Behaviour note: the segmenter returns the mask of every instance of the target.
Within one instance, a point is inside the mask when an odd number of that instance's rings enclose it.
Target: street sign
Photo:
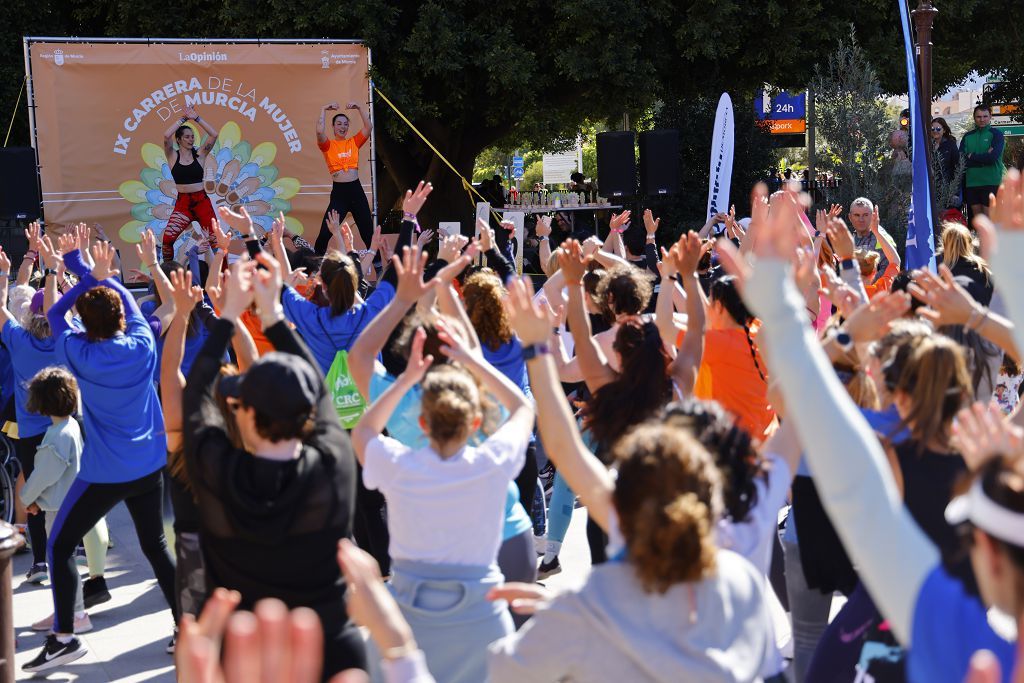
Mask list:
[[[515,179],[522,179],[524,176],[524,168],[521,166],[512,166],[512,177]]]
[[[783,91],[771,97],[767,92],[763,92],[755,99],[754,108],[756,116],[772,135],[787,135],[803,134],[806,130],[806,93],[802,92],[794,94]]]
[[[520,156],[513,156],[512,161],[512,165],[513,169],[517,168],[522,169],[524,166],[524,158]]]

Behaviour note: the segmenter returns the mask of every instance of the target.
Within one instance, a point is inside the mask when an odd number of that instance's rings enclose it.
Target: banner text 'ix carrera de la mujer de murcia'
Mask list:
[[[134,249],[123,248],[138,241],[145,228],[162,233],[177,196],[163,148],[163,132],[190,107],[220,132],[212,154],[217,160],[217,178],[209,195],[213,205],[245,206],[258,225],[267,230],[280,211],[293,231],[315,237],[330,194],[331,180],[315,139],[315,123],[325,102],[357,102],[369,113],[368,55],[364,46],[350,43],[252,43],[218,44],[47,42],[30,42],[31,77],[45,221],[57,230],[73,222],[99,223],[119,245],[125,261],[134,261]],[[360,179],[373,207],[369,146],[364,147],[360,159]],[[348,111],[352,133],[363,126],[357,112]],[[206,135],[200,126],[190,121],[199,147]]]

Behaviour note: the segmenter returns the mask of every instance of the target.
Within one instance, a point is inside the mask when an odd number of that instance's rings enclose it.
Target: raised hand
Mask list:
[[[296,288],[308,284],[309,278],[305,267],[299,267],[292,270],[288,275],[284,277],[284,283],[293,288]]]
[[[434,285],[433,281],[424,284],[423,274],[427,259],[427,254],[421,251],[417,245],[411,248],[403,247],[401,258],[396,254],[392,259],[392,263],[398,280],[396,289],[395,298],[404,303],[411,305],[427,292]]]
[[[534,291],[529,278],[514,278],[509,284],[508,294],[505,300],[505,308],[509,317],[509,323],[523,344],[528,345],[546,342],[556,322],[549,306],[540,306],[534,299]]]
[[[423,356],[423,349],[426,338],[426,331],[421,327],[414,332],[406,369],[400,377],[402,381],[409,385],[414,385],[420,382],[433,361],[433,355]]]
[[[184,116],[188,119],[195,120],[199,116],[196,110],[192,107],[188,107],[185,109]]]
[[[473,240],[461,255],[456,254],[453,258],[449,260],[449,263],[438,272],[434,279],[435,282],[438,287],[446,287],[476,258],[480,251],[479,242]],[[461,236],[457,236],[464,240],[466,239]]]
[[[221,221],[226,223],[233,229],[240,233],[245,237],[250,237],[253,233],[253,225],[252,220],[244,206],[240,207],[238,212],[233,211],[228,207],[222,206],[217,208]]]
[[[143,283],[148,283],[153,279],[147,274],[138,269],[133,268],[129,268],[127,273],[131,276],[128,279],[129,282],[136,283],[140,282]]]
[[[952,431],[954,442],[970,470],[976,471],[990,459],[998,456],[1017,457],[1024,453],[1024,429],[1010,422],[996,404],[975,403],[960,410],[953,424]]]
[[[339,234],[344,252],[347,253],[354,251],[354,240],[351,228],[347,222],[343,222],[340,227]]]
[[[354,102],[350,102],[346,105],[346,109],[353,110],[360,110],[361,112],[361,108],[359,103],[352,101]]]
[[[595,236],[591,236],[586,238],[582,244],[582,249],[584,257],[591,257],[595,254],[602,248],[603,244],[601,240]],[[616,239],[620,239],[617,236]]]
[[[876,204],[873,209],[872,215],[869,228],[870,228],[871,233],[877,237],[879,236],[880,222],[879,213],[879,209]]]
[[[643,219],[646,231],[648,236],[653,235],[656,233],[660,226],[660,218],[655,219],[650,209],[649,208],[644,210]]]
[[[72,231],[66,231],[66,232],[58,236],[57,247],[61,254],[66,254],[79,249],[77,237]]]
[[[551,224],[551,217],[544,215],[538,215],[535,228],[535,234],[539,237],[549,237],[552,231]]]
[[[696,232],[690,231],[681,236],[669,253],[673,261],[673,265],[677,273],[687,276],[695,273],[699,262],[704,253],[710,248],[711,243],[704,244]]]
[[[613,230],[620,230],[629,223],[631,212],[630,210],[625,210],[619,214],[612,214],[610,221],[610,228]]]
[[[478,219],[477,222],[478,233],[481,251],[485,253],[494,248],[494,233],[486,221],[482,219]]]
[[[215,218],[213,218],[211,227],[216,243],[217,249],[225,252],[226,254],[230,246],[231,238],[229,233],[221,229],[220,222]],[[277,221],[275,219],[274,226],[277,226]]]
[[[949,267],[942,263],[939,267],[939,276],[924,270],[915,272],[914,277],[907,289],[915,298],[926,304],[929,310],[923,312],[937,325],[961,325],[966,323],[973,313],[983,310],[963,287],[957,283]]]
[[[280,301],[283,284],[282,267],[280,263],[267,252],[263,251],[256,256],[256,261],[264,268],[254,271],[253,283],[254,291],[254,298],[265,327],[272,320],[277,320],[283,318],[283,307]]]
[[[903,315],[910,310],[911,297],[904,292],[884,292],[878,295],[867,304],[860,307],[849,316],[842,326],[855,342],[868,342],[882,338],[888,331],[890,323]]]
[[[430,242],[435,234],[433,230],[425,230],[420,232],[416,239],[416,246],[422,249]]]
[[[327,216],[327,226],[330,233],[334,236],[338,238],[339,242],[341,242],[341,218],[339,212],[332,209]]]
[[[433,189],[433,184],[420,181],[415,190],[407,190],[403,202],[403,213],[408,217],[415,218]]]
[[[458,257],[462,250],[469,242],[468,238],[460,234],[443,237],[440,242],[438,253],[438,259],[451,263]]]
[[[256,263],[252,261],[239,261],[232,265],[224,282],[221,294],[221,317],[235,322],[250,305],[254,299],[255,293],[253,282]]]
[[[560,269],[563,273],[567,284],[575,286],[581,284],[590,257],[585,257],[580,243],[572,238],[564,242],[557,253],[557,259]]]
[[[40,257],[45,268],[55,269],[58,263],[62,261],[62,254],[59,248],[55,248],[52,243],[48,235],[39,239],[38,246]]]
[[[371,252],[375,253],[379,250],[382,237],[382,226],[378,225],[374,228],[368,248]]]
[[[327,110],[339,110],[340,106],[338,102],[332,102],[327,104],[323,107]]]
[[[6,253],[0,247],[0,272],[5,273],[9,276],[11,271],[11,263],[10,259]]]
[[[192,285],[190,276],[183,270],[171,271],[170,279],[175,316],[182,318],[189,316],[195,307],[203,299],[203,291],[201,287]]]
[[[836,219],[840,217],[843,211],[842,205],[838,204],[832,204],[827,212],[830,219]]]
[[[843,220],[839,219],[833,219],[828,221],[826,228],[826,234],[837,256],[842,260],[854,259],[855,245],[851,233]]]
[[[117,275],[118,271],[113,268],[113,261],[116,254],[115,250],[111,244],[106,242],[98,242],[91,247],[91,251],[94,262],[92,270],[92,276],[98,281],[102,281]]]
[[[821,271],[825,277],[825,282],[822,284],[822,288],[831,302],[836,306],[840,314],[845,318],[853,314],[862,304],[860,297],[854,290],[837,276],[832,269],[826,268]]]
[[[155,234],[152,231],[147,229],[142,233],[140,242],[135,245],[136,252],[140,260],[145,266],[151,270],[158,265]]]

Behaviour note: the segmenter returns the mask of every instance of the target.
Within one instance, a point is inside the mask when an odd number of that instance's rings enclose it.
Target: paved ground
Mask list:
[[[139,547],[126,509],[120,504],[107,518],[115,547],[108,553],[106,578],[113,597],[111,601],[89,611],[94,630],[81,636],[89,652],[85,657],[57,672],[47,672],[34,679],[19,668],[34,656],[46,636],[31,630],[29,625],[53,612],[48,582],[38,585],[25,584],[23,579],[31,563],[30,554],[19,555],[14,560],[14,623],[17,640],[16,662],[19,680],[73,681],[77,683],[136,682],[147,681],[174,682],[172,657],[163,651],[171,636],[172,624],[170,613]],[[548,579],[545,584],[558,589],[583,582],[590,564],[585,534],[586,510],[577,509],[560,557],[564,571]]]
[[[24,554],[14,558],[14,624],[17,637],[16,664],[18,668],[17,680],[74,681],[78,683],[90,683],[158,681],[170,683],[174,681],[172,657],[164,652],[172,631],[172,618],[140,549],[127,511],[122,504],[116,507],[108,517],[109,530],[115,546],[108,554],[106,578],[113,600],[89,611],[94,630],[81,636],[90,653],[62,670],[45,673],[35,680],[19,668],[36,654],[46,634],[33,632],[29,625],[53,612],[48,580],[41,585],[25,584],[23,578],[31,563],[30,555]],[[559,558],[564,571],[542,582],[556,590],[583,584],[590,566],[589,551],[585,535],[586,509],[577,508]],[[789,639],[786,615],[779,610],[774,616],[780,645]]]

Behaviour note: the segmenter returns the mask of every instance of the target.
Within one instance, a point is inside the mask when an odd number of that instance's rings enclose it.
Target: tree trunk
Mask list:
[[[407,189],[413,189],[421,179],[433,183],[434,189],[418,216],[421,226],[425,229],[436,230],[439,221],[459,221],[463,234],[474,235],[475,205],[479,200],[474,194],[471,200],[458,175],[454,172],[411,132],[401,141],[396,140],[383,130],[378,129],[377,143],[378,157],[378,203],[382,219],[391,208],[400,209],[401,199]],[[456,131],[432,125],[433,131],[420,128],[467,181],[471,181],[475,159],[487,143],[475,139],[463,131]]]

